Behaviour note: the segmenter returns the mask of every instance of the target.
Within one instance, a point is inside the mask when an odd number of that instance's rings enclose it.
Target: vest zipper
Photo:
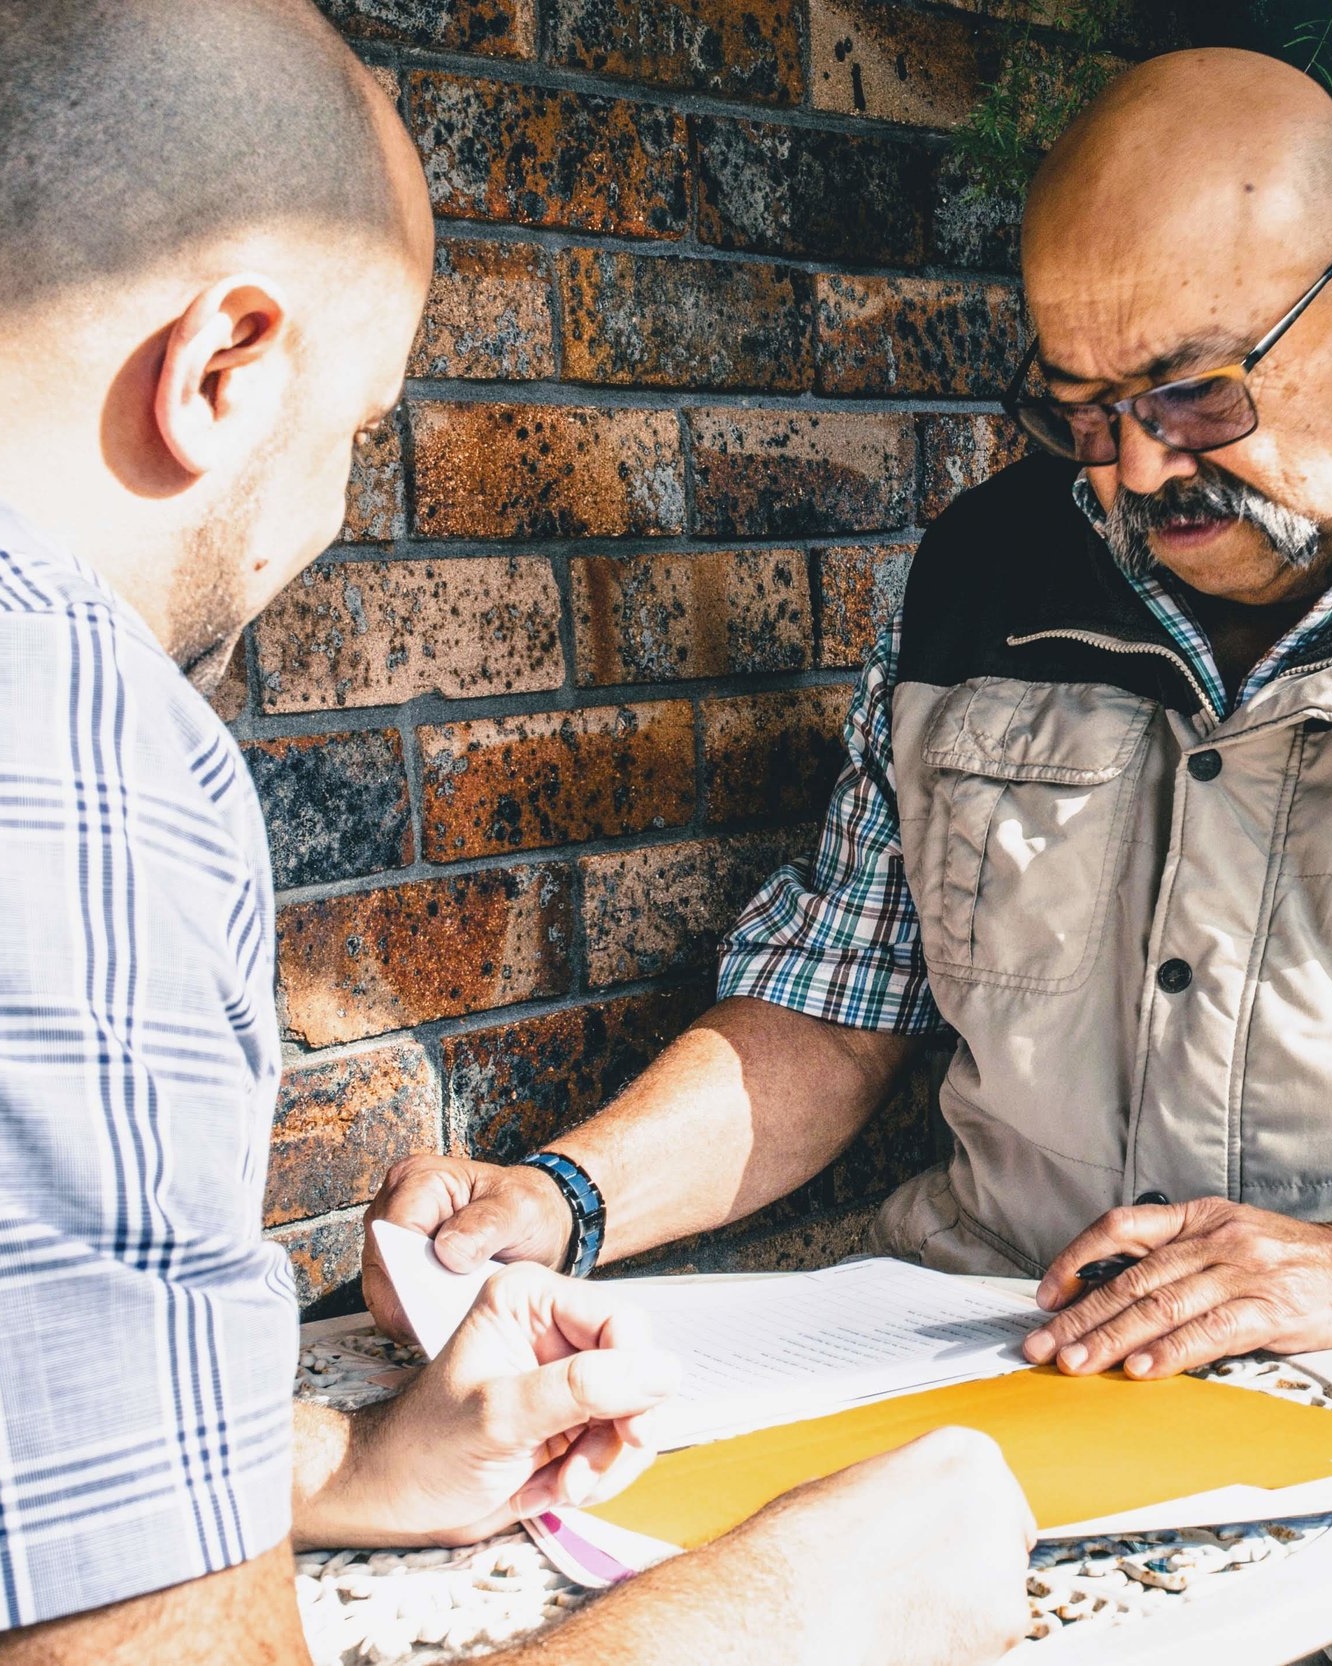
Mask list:
[[[1216,724],[1222,722],[1222,716],[1216,709],[1190,666],[1183,656],[1160,644],[1144,642],[1128,642],[1085,631],[1052,629],[1023,636],[1009,636],[1006,644],[1011,647],[1022,646],[1045,640],[1068,640],[1122,654],[1154,653],[1170,660],[1184,675],[1203,706]]]

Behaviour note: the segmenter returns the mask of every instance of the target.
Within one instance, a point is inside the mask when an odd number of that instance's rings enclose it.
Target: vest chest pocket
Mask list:
[[[920,908],[924,944],[931,973],[1054,991],[1077,987],[1089,973],[1102,937],[1134,792],[1146,753],[1145,735],[1155,703],[1103,685],[1037,684],[1007,679],[978,679],[947,691],[927,724],[917,763],[897,758],[908,875]]]

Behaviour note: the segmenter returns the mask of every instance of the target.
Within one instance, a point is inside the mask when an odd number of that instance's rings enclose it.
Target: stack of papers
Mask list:
[[[866,1259],[814,1272],[747,1277],[652,1278],[605,1282],[649,1313],[656,1341],[681,1359],[681,1394],[656,1414],[659,1445],[669,1450],[826,1415],[890,1396],[1024,1369],[1020,1341],[1042,1318],[1030,1299],[888,1259]],[[381,1221],[373,1226],[385,1266],[425,1352],[433,1358],[460,1322],[494,1264],[469,1275],[454,1275],[440,1265],[428,1238]]]

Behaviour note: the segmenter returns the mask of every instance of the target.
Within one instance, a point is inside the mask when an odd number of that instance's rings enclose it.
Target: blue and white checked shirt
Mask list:
[[[927,1035],[947,1030],[930,992],[916,909],[905,880],[891,743],[891,706],[900,649],[902,616],[899,610],[880,637],[865,666],[844,732],[849,759],[836,785],[813,861],[792,862],[771,875],[722,943],[717,997],[750,996],[847,1026],[907,1035]],[[1164,574],[1129,581],[1184,655],[1219,719],[1254,696],[1312,643],[1326,638],[1332,653],[1332,589],[1327,592],[1246,677],[1233,702],[1228,697],[1208,639]],[[1080,476],[1074,496],[1095,525],[1104,519],[1085,479]]]
[[[282,1540],[291,1522],[291,1400],[297,1317],[285,1256],[260,1236],[261,1203],[280,1057],[272,994],[272,898],[264,830],[254,791],[230,736],[133,613],[93,574],[0,507],[0,1630],[34,1623],[180,1583],[250,1558]]]

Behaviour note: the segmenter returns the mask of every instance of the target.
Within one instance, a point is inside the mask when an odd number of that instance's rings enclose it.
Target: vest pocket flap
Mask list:
[[[1013,781],[1041,781],[1070,786],[1094,786],[1116,779],[1129,763],[1154,709],[1154,702],[1099,684],[1041,684],[1012,679],[976,678],[954,688],[942,700],[921,750],[926,766]]]

